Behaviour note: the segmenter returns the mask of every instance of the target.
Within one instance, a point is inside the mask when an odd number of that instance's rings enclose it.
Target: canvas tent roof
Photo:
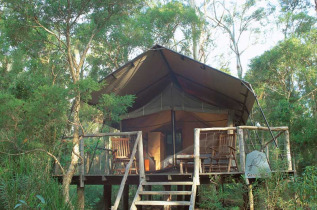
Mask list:
[[[138,56],[134,59],[103,79],[107,85],[100,90],[92,93],[92,100],[88,103],[93,104],[97,104],[100,96],[103,94],[112,92],[119,95],[134,94],[136,98],[134,105],[129,111],[131,118],[131,113],[137,116],[147,107],[148,113],[153,112],[154,108],[158,108],[158,104],[163,102],[159,97],[165,96],[165,99],[177,97],[184,102],[178,103],[178,107],[183,105],[204,104],[210,110],[232,110],[234,113],[234,120],[237,125],[246,123],[248,117],[255,100],[254,96],[246,86],[251,86],[246,82],[194,60],[164,47],[157,45]],[[167,92],[168,88],[175,90],[176,94],[168,96]],[[174,110],[176,104],[165,104]],[[171,83],[176,88],[171,88]],[[148,108],[152,106],[153,110]]]

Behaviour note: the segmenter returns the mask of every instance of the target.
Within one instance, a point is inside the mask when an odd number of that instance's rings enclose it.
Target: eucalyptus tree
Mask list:
[[[259,5],[257,0],[246,0],[242,2],[235,1],[214,0],[210,1],[205,1],[205,4],[207,4],[209,13],[207,17],[212,25],[215,27],[219,27],[224,33],[228,35],[230,42],[230,48],[235,55],[236,60],[236,64],[237,74],[240,79],[243,75],[243,70],[241,62],[241,57],[243,53],[247,50],[248,46],[242,46],[241,42],[243,38],[246,39],[254,38],[256,33],[259,33],[261,25],[264,24],[264,19],[271,11],[266,9]]]
[[[88,65],[87,71],[93,78],[100,79],[113,70],[118,68],[130,59],[137,54],[147,50],[155,44],[159,44],[190,56],[194,56],[189,46],[190,46],[193,35],[191,26],[194,25],[200,26],[201,22],[201,18],[196,14],[194,9],[184,3],[176,1],[172,1],[165,4],[158,2],[151,2],[144,7],[132,15],[127,16],[120,19],[121,24],[113,27],[111,33],[105,33],[101,35],[102,42],[97,41],[93,41],[92,52],[88,55],[86,64]],[[103,68],[103,72],[99,70]]]
[[[87,56],[91,49],[92,41],[101,41],[103,34],[111,33],[113,29],[121,24],[120,20],[124,17],[133,14],[134,11],[143,5],[137,0],[122,0],[110,1],[87,0],[73,1],[69,0],[55,1],[51,0],[45,1],[21,1],[5,0],[1,3],[7,11],[11,22],[5,22],[13,28],[18,28],[18,33],[14,36],[16,39],[16,45],[22,43],[29,46],[27,52],[31,55],[34,51],[37,55],[44,54],[48,50],[55,53],[56,57],[50,56],[46,57],[47,61],[54,64],[62,63],[61,68],[63,72],[63,76],[66,81],[68,86],[72,88],[71,94],[73,103],[72,112],[72,125],[73,135],[72,144],[71,161],[63,177],[63,188],[66,202],[70,201],[69,192],[69,187],[77,165],[79,161],[80,120],[79,115],[81,107],[82,91],[88,92],[99,86],[92,83],[87,83],[83,78],[83,71]],[[44,49],[40,45],[47,45]],[[41,53],[37,50],[43,50]],[[36,36],[31,35],[36,33]]]
[[[193,58],[203,63],[206,63],[211,50],[211,47],[214,47],[215,43],[214,44],[215,29],[208,24],[207,18],[208,14],[207,5],[206,1],[205,1],[201,4],[193,0],[189,0],[189,5],[194,9],[196,14],[199,18],[200,20],[199,24],[195,23],[191,23],[192,35],[192,50]]]
[[[308,0],[279,0],[280,12],[279,10],[278,22],[277,22],[280,28],[281,28],[285,38],[287,38],[295,34],[299,35],[302,33],[309,32],[312,28],[316,27],[316,22],[317,18],[311,15],[310,10],[312,14],[312,12],[314,5]]]
[[[258,57],[253,59],[250,66],[250,70],[246,74],[246,79],[252,83],[257,94],[260,99],[268,119],[275,124],[288,125],[290,129],[290,133],[293,141],[294,150],[301,158],[297,157],[301,162],[301,166],[312,165],[316,164],[315,152],[316,142],[313,140],[317,138],[317,69],[317,54],[316,50],[317,46],[316,37],[317,31],[314,29],[309,32],[301,34],[300,37],[294,36],[282,41],[270,50]],[[261,117],[258,112],[255,116],[259,120]]]

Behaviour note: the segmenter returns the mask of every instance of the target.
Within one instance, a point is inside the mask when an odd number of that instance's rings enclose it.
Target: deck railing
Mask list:
[[[236,165],[239,172],[245,172],[246,162],[246,154],[247,154],[255,150],[265,153],[269,164],[272,171],[278,170],[291,171],[294,169],[292,164],[290,143],[288,127],[270,127],[274,137],[273,139],[267,127],[255,126],[240,126],[236,127],[225,127],[203,128],[195,128],[194,149],[194,178],[199,185],[198,175],[199,175],[200,160],[199,156],[205,155],[203,153],[211,153],[210,148],[219,145],[219,136],[227,134],[236,136],[236,139],[234,147],[236,158]],[[219,172],[226,172],[224,169]],[[216,171],[207,171],[212,172]],[[207,143],[207,145],[203,145]]]
[[[135,133],[138,135],[134,144],[133,148],[129,162],[126,166],[125,172],[123,177],[121,183],[115,202],[111,209],[113,210],[117,210],[119,206],[119,205],[122,195],[126,182],[130,168],[135,157],[137,148],[138,146],[139,158],[139,168],[140,182],[142,182],[145,178],[144,162],[143,149],[143,144],[142,133],[143,132],[139,131]]]
[[[119,205],[126,182],[131,167],[133,162],[137,160],[138,162],[138,167],[137,171],[140,177],[140,181],[144,180],[145,178],[144,162],[143,147],[142,131],[135,131],[131,132],[102,133],[92,134],[88,134],[81,136],[80,143],[80,161],[79,166],[75,174],[79,176],[79,186],[84,188],[85,174],[91,174],[103,176],[108,175],[114,173],[113,166],[114,150],[112,150],[111,137],[121,137],[128,138],[130,145],[132,149],[130,154],[130,158],[128,162],[123,170],[124,172],[118,193],[112,209],[118,209]],[[65,141],[63,142],[68,145],[65,147],[67,151],[62,151],[60,157],[65,159],[59,160],[63,165],[67,165],[68,161],[63,154],[64,152],[69,154],[71,151],[72,145],[70,141]],[[59,166],[55,164],[55,175],[60,175]],[[68,137],[64,139],[68,139],[72,137]]]

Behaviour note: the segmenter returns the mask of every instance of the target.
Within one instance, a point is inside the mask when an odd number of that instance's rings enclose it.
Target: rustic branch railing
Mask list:
[[[87,138],[105,137],[108,136],[130,136],[137,135],[136,139],[134,143],[133,149],[131,153],[130,159],[128,163],[125,168],[125,172],[123,176],[117,196],[113,206],[110,208],[113,210],[117,210],[121,199],[126,182],[131,166],[134,160],[136,155],[136,151],[138,150],[138,159],[140,182],[144,180],[145,180],[144,158],[143,153],[143,148],[142,131],[135,131],[131,132],[126,132],[110,133],[106,133],[88,134],[80,136],[81,137],[80,142],[80,150],[81,162],[79,166],[80,187],[84,187],[85,172],[84,153],[85,148],[84,147],[84,139]],[[71,137],[65,137],[64,139],[73,138]],[[111,150],[102,148],[100,149],[107,150]]]
[[[200,160],[199,156],[200,154],[199,150],[200,134],[202,132],[211,132],[209,133],[218,132],[236,132],[238,141],[237,150],[238,148],[240,158],[239,159],[239,168],[241,172],[245,172],[246,162],[246,153],[251,151],[251,144],[254,148],[254,144],[256,144],[258,150],[263,151],[269,156],[269,148],[277,148],[272,144],[273,140],[267,134],[266,138],[261,139],[259,143],[250,142],[250,136],[249,132],[262,132],[266,133],[270,130],[266,127],[256,126],[239,126],[237,127],[225,127],[203,128],[196,128],[194,134],[194,183],[199,184],[199,174]],[[278,138],[284,140],[279,142],[283,146],[278,150],[283,150],[283,154],[279,154],[287,165],[285,169],[289,171],[293,170],[291,155],[289,135],[288,127],[284,126],[282,127],[271,127],[271,131],[276,132],[275,137],[276,141]],[[258,133],[252,137],[257,136],[258,138]],[[276,159],[278,159],[278,154]],[[263,140],[266,139],[266,141]]]
[[[134,145],[129,162],[128,163],[126,166],[125,172],[123,177],[121,183],[116,199],[114,205],[110,208],[113,210],[117,210],[119,206],[119,205],[122,195],[125,185],[129,172],[130,168],[135,157],[136,151],[138,145],[139,155],[139,168],[140,180],[141,182],[144,178],[145,179],[144,165],[143,154],[143,146],[142,133],[143,132],[139,131],[137,133],[136,131],[137,137],[137,138],[134,144]]]

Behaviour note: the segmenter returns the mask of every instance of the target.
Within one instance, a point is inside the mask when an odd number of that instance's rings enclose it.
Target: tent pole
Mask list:
[[[175,133],[175,112],[172,108],[171,112],[172,126],[172,132],[173,148],[173,165],[175,168],[176,164],[176,145],[175,136],[176,138]]]

